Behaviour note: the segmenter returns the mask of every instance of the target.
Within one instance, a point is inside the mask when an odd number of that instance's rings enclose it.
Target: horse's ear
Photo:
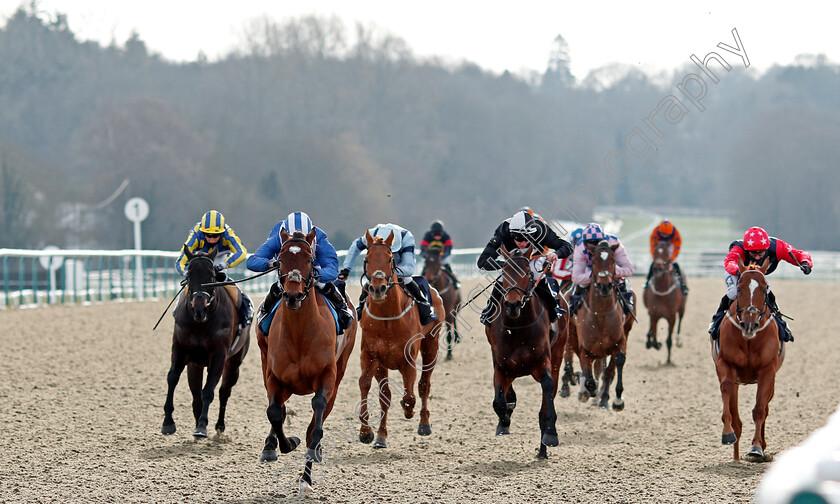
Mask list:
[[[195,254],[191,253],[191,252],[185,243],[182,248],[183,251],[188,260],[188,261],[195,257]]]
[[[610,248],[614,251],[616,251],[619,245],[617,244],[613,244],[615,245],[611,245]]]
[[[738,267],[740,272],[741,272],[745,271],[746,267],[744,264],[743,260],[739,257],[738,260]]]
[[[592,243],[585,243],[584,241],[584,247],[588,252],[593,253],[593,252],[596,247],[596,245]]]
[[[316,235],[316,231],[314,227],[313,227],[306,237],[306,241],[309,243],[310,247],[315,243]]]
[[[769,256],[766,256],[759,269],[762,273],[766,274],[770,264]]]
[[[374,241],[374,239],[369,230],[366,230],[365,235],[366,243],[369,247]]]
[[[389,246],[390,247],[393,243],[394,239],[394,235],[395,236],[393,231],[391,231],[388,236],[385,240],[385,244]]]
[[[289,234],[284,227],[280,229],[280,237],[282,242],[283,242],[287,241],[290,235]]]

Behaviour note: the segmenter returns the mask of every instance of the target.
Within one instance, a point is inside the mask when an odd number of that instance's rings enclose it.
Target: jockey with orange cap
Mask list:
[[[761,264],[765,259],[769,259],[768,275],[774,271],[781,260],[799,266],[803,273],[809,275],[813,267],[813,262],[809,253],[797,249],[777,238],[769,236],[762,227],[751,227],[746,231],[742,240],[733,241],[730,245],[729,252],[724,261],[727,292],[723,297],[717,311],[714,315],[709,330],[712,339],[717,339],[721,322],[732,301],[737,298],[737,284],[740,271],[738,261],[742,261],[744,265]],[[793,341],[793,336],[783,319],[775,300],[775,296],[769,289],[768,284],[767,303],[780,327],[779,336],[782,341]]]
[[[651,255],[653,255],[658,245],[662,243],[666,244],[670,250],[670,261],[671,261],[680,283],[681,289],[684,295],[688,295],[688,289],[686,283],[679,266],[675,261],[680,252],[681,244],[681,237],[678,230],[670,220],[664,220],[653,229],[650,238],[650,247]],[[653,273],[653,263],[651,263],[644,288],[647,288]]]

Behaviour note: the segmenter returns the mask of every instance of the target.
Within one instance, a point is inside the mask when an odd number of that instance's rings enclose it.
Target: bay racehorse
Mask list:
[[[430,290],[431,296],[429,300],[438,319],[423,326],[414,300],[408,296],[398,280],[391,247],[394,237],[392,232],[387,238],[373,237],[366,231],[367,250],[363,275],[370,280],[366,287],[369,294],[359,322],[362,329],[361,354],[361,375],[359,382],[361,397],[359,416],[361,423],[359,438],[364,444],[374,441],[373,448],[387,448],[387,415],[391,402],[391,390],[388,377],[388,370],[396,370],[402,375],[404,395],[400,402],[407,420],[413,417],[416,400],[414,385],[419,370],[421,374],[418,389],[422,401],[418,434],[424,437],[431,434],[430,414],[428,403],[431,387],[431,376],[436,363],[439,346],[438,336],[442,329],[444,316],[442,300],[434,289]],[[369,412],[368,395],[374,376],[379,384],[380,421],[375,440],[372,430],[372,416]],[[422,358],[422,365],[418,360],[418,353]]]
[[[485,332],[491,347],[494,369],[494,393],[493,407],[499,419],[496,431],[496,436],[510,434],[510,420],[516,404],[516,394],[512,385],[517,377],[530,376],[541,385],[543,399],[538,417],[541,435],[538,458],[547,458],[547,446],[557,446],[559,442],[556,429],[557,416],[554,403],[567,333],[567,316],[560,317],[552,329],[549,320],[548,309],[534,291],[545,272],[537,274],[531,269],[529,257],[517,249],[510,253],[504,253],[506,260],[502,268],[502,303]],[[565,301],[560,301],[562,307],[567,308]]]
[[[650,327],[647,336],[646,348],[654,348],[658,350],[661,346],[656,337],[658,320],[665,319],[668,323],[668,333],[666,344],[668,354],[666,363],[671,364],[672,337],[674,326],[678,318],[676,340],[676,346],[681,347],[680,331],[686,305],[686,297],[682,291],[679,278],[671,260],[669,247],[663,243],[659,243],[654,250],[652,270],[652,276],[643,293],[644,303],[648,310],[650,318]]]
[[[452,348],[462,340],[457,328],[458,308],[461,302],[460,291],[453,280],[442,267],[441,260],[442,247],[429,246],[426,253],[424,275],[431,286],[436,289],[442,300],[445,314],[446,328],[447,360],[452,359]]]
[[[314,261],[313,247],[316,237],[315,228],[307,235],[297,232],[291,237],[285,229],[281,230],[282,247],[278,257],[280,261],[279,274],[283,291],[282,298],[266,336],[257,328],[257,340],[261,353],[263,376],[269,404],[266,411],[271,427],[260,461],[269,462],[277,459],[276,447],[284,454],[295,450],[301,441],[298,437],[286,437],[283,426],[286,416],[285,402],[293,395],[315,394],[311,401],[313,413],[306,435],[305,469],[300,482],[301,493],[310,493],[312,489],[312,462],[322,462],[323,426],[332,409],[354,345],[357,325],[355,319],[341,336],[337,336],[336,321],[326,299],[313,288],[319,276]]]
[[[723,404],[722,420],[723,424],[722,444],[734,444],[733,459],[739,461],[739,444],[742,428],[738,407],[738,390],[740,384],[757,384],[756,400],[752,415],[755,425],[755,434],[746,459],[759,462],[767,460],[764,452],[766,448],[765,425],[769,410],[769,404],[774,395],[775,375],[784,362],[785,348],[779,337],[778,327],[767,303],[767,281],[765,276],[769,263],[769,258],[760,265],[745,266],[739,259],[740,273],[737,286],[737,298],[730,307],[721,323],[719,340],[711,340],[711,351],[720,385]]]
[[[163,434],[172,434],[176,432],[176,425],[172,416],[174,392],[184,368],[188,366],[188,380],[193,399],[192,404],[196,425],[193,435],[197,438],[207,438],[208,410],[214,396],[215,388],[221,378],[219,394],[219,416],[215,428],[218,433],[224,433],[226,407],[232,388],[238,380],[240,366],[248,350],[250,340],[249,331],[245,331],[237,339],[238,325],[238,314],[233,300],[223,286],[206,288],[202,285],[216,282],[216,271],[214,267],[215,250],[208,254],[203,252],[192,253],[185,248],[187,262],[185,291],[176,305],[170,369],[167,376],[168,388],[164,409]],[[207,379],[202,389],[203,371],[207,367]]]
[[[598,397],[600,408],[608,408],[610,395],[609,390],[612,380],[616,378],[615,392],[616,396],[612,404],[613,409],[619,411],[624,408],[623,394],[623,367],[626,360],[627,337],[633,324],[633,318],[625,315],[620,298],[621,294],[615,274],[615,260],[614,253],[618,245],[610,246],[607,241],[603,240],[595,244],[586,244],[587,249],[592,256],[592,280],[581,305],[573,318],[569,333],[569,344],[580,360],[582,371],[581,390],[578,397],[582,401],[587,401],[591,397]],[[601,389],[596,396],[597,383],[601,380]],[[570,365],[566,372],[570,372]]]

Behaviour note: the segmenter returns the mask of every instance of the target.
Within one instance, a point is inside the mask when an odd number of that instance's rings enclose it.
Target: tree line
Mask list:
[[[690,61],[670,75],[650,76],[626,65],[608,65],[578,80],[569,70],[568,48],[560,35],[548,49],[546,70],[525,75],[495,74],[468,62],[455,64],[415,57],[404,40],[358,25],[351,43],[346,25],[334,18],[257,19],[249,26],[240,47],[218,61],[170,62],[148,50],[140,33],[105,47],[95,42],[76,40],[68,17],[21,6],[0,32],[0,247],[36,248],[49,244],[65,247],[132,248],[132,229],[122,212],[126,199],[139,196],[150,202],[151,214],[143,224],[145,249],[176,250],[205,210],[220,209],[250,250],[257,248],[272,225],[294,210],[306,210],[339,250],[376,223],[394,221],[420,236],[434,219],[442,219],[459,247],[484,245],[500,221],[525,204],[545,213],[561,207],[569,194],[637,126],[687,72],[698,72]],[[832,172],[837,153],[840,67],[818,56],[802,56],[794,65],[778,66],[762,74],[734,68],[706,95],[704,112],[692,111],[660,141],[655,161],[605,184],[595,182],[600,204],[728,209],[742,226],[759,225],[803,248],[840,249],[840,222],[840,204],[834,196],[840,181]],[[128,178],[128,186],[112,204],[94,209]]]

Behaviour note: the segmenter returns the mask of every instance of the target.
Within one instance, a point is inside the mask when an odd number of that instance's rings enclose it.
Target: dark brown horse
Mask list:
[[[769,402],[773,399],[776,373],[784,362],[785,352],[784,344],[780,342],[778,328],[767,302],[767,282],[765,276],[770,261],[766,258],[761,266],[755,265],[747,267],[739,261],[740,274],[737,286],[738,292],[736,300],[731,306],[721,323],[719,341],[711,340],[711,351],[720,385],[723,404],[722,420],[723,424],[722,443],[726,445],[734,444],[733,459],[739,461],[739,444],[742,428],[738,407],[738,390],[740,384],[757,384],[756,402],[752,414],[755,425],[755,434],[747,458],[752,461],[765,461],[765,425],[769,410]]]
[[[530,376],[541,384],[543,400],[539,414],[539,423],[541,434],[538,457],[547,458],[547,446],[557,446],[559,442],[556,429],[556,413],[554,401],[559,381],[559,371],[562,361],[567,332],[567,316],[561,317],[552,330],[547,308],[534,291],[544,272],[536,276],[530,266],[529,257],[516,250],[507,256],[502,272],[502,304],[490,326],[484,330],[491,347],[494,369],[494,396],[493,407],[499,419],[496,431],[496,436],[510,434],[510,420],[516,404],[516,395],[512,383],[517,377]]]
[[[586,246],[592,257],[592,281],[583,302],[575,315],[569,331],[569,344],[580,359],[582,371],[582,385],[579,397],[580,401],[586,401],[591,397],[599,398],[599,408],[609,408],[609,387],[616,376],[615,392],[616,396],[612,404],[613,409],[618,411],[624,409],[624,402],[621,396],[623,392],[623,368],[626,358],[627,336],[633,324],[633,318],[624,314],[615,273],[615,261],[614,252],[618,245],[609,246],[608,242],[604,240],[596,244]],[[598,378],[601,380],[601,389],[596,396]],[[609,357],[609,363],[604,361]]]
[[[443,325],[443,303],[433,288],[430,300],[438,319],[422,327],[414,300],[409,297],[399,283],[391,247],[394,237],[392,232],[386,239],[372,236],[366,231],[367,250],[364,267],[364,274],[369,280],[367,287],[369,294],[360,322],[362,333],[360,362],[362,371],[359,381],[361,396],[359,415],[361,426],[359,438],[364,444],[374,441],[373,448],[387,448],[387,413],[392,401],[387,371],[396,369],[403,378],[404,395],[400,402],[406,418],[413,418],[416,401],[414,386],[418,369],[422,372],[418,388],[422,403],[421,407],[418,434],[424,436],[431,435],[430,414],[428,403],[431,387],[430,379],[435,366],[439,345],[438,335]],[[368,408],[368,395],[374,375],[378,382],[381,416],[375,442]],[[422,365],[418,360],[418,352],[422,357]]]
[[[680,320],[677,324],[676,346],[681,347],[680,331],[686,305],[686,297],[682,291],[679,279],[670,257],[669,247],[660,242],[655,249],[653,255],[652,276],[643,293],[643,299],[650,316],[650,327],[647,337],[646,347],[660,349],[661,345],[656,338],[658,319],[665,319],[668,323],[668,333],[666,344],[668,353],[666,363],[671,365],[672,335],[677,316]]]
[[[453,280],[442,267],[441,260],[442,248],[434,246],[427,247],[425,262],[424,275],[431,286],[437,290],[442,299],[445,314],[446,328],[447,360],[452,359],[452,348],[460,342],[461,338],[457,328],[457,309],[461,302],[460,291]]]
[[[261,352],[263,375],[269,403],[266,413],[272,426],[259,461],[268,462],[277,460],[276,447],[284,454],[293,451],[300,442],[299,437],[286,437],[283,427],[286,416],[285,402],[293,395],[315,394],[312,400],[313,416],[306,433],[307,452],[304,472],[300,482],[300,491],[305,494],[312,492],[312,462],[322,462],[322,448],[323,426],[334,405],[338,389],[354,345],[357,325],[355,319],[341,336],[336,336],[336,323],[326,300],[313,289],[317,278],[313,252],[316,233],[314,228],[307,236],[297,231],[291,238],[283,228],[280,235],[283,243],[279,256],[281,265],[279,273],[283,289],[283,299],[272,321],[267,336],[257,330],[257,339]]]
[[[198,252],[194,254],[185,249],[187,259],[186,288],[175,310],[175,323],[171,355],[171,366],[167,376],[168,390],[164,407],[165,417],[162,428],[163,435],[176,433],[176,426],[172,416],[174,392],[184,368],[188,366],[188,380],[193,399],[192,404],[196,425],[193,435],[197,438],[207,437],[208,411],[214,396],[215,388],[221,378],[219,394],[219,417],[214,429],[221,434],[225,429],[224,415],[231,390],[238,380],[240,366],[249,348],[250,336],[247,330],[236,340],[238,325],[238,314],[232,299],[223,286],[206,288],[202,285],[216,282],[216,272],[214,266],[215,250],[209,254]],[[207,380],[202,389],[203,371],[207,367]]]

